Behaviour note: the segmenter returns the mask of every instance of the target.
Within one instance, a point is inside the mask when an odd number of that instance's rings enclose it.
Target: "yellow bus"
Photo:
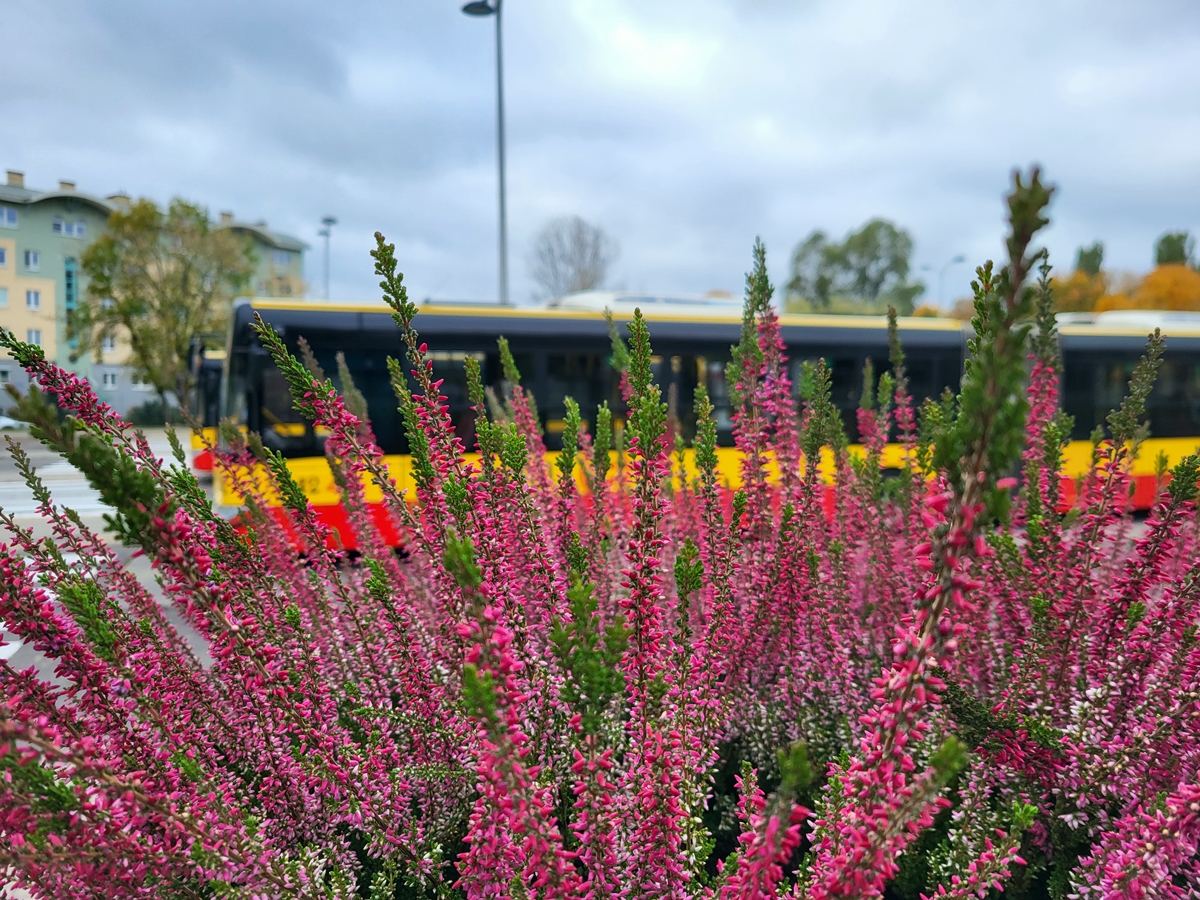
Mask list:
[[[724,370],[741,330],[741,306],[728,302],[672,302],[674,298],[611,292],[599,297],[578,294],[555,307],[517,308],[464,304],[426,304],[414,323],[428,345],[456,431],[471,448],[474,428],[462,363],[469,355],[478,361],[485,384],[502,394],[505,388],[496,339],[507,337],[525,387],[536,401],[548,450],[558,450],[567,396],[578,401],[584,421],[594,423],[596,407],[606,400],[618,422],[624,413],[604,310],[609,308],[620,327],[639,306],[651,326],[656,380],[674,398],[684,441],[694,434],[693,390],[704,384],[715,408],[722,479],[736,488],[738,465],[732,439],[732,411]],[[281,452],[322,518],[341,532],[346,546],[353,546],[319,433],[294,410],[285,380],[250,328],[255,312],[276,330],[294,353],[302,336],[325,371],[337,383],[335,355],[342,351],[355,384],[367,400],[372,428],[400,487],[411,487],[407,442],[387,373],[386,358],[404,356],[399,333],[385,304],[258,299],[239,301],[234,307],[224,367],[222,415],[260,436],[266,446]],[[1168,337],[1157,384],[1147,404],[1151,436],[1135,465],[1135,506],[1149,506],[1155,491],[1154,461],[1161,451],[1173,463],[1200,445],[1200,316],[1107,313],[1082,322],[1077,317],[1060,325],[1062,404],[1075,421],[1063,471],[1064,500],[1071,501],[1073,479],[1087,470],[1091,453],[1090,433],[1120,401],[1149,331],[1158,326]],[[887,322],[883,316],[781,315],[779,324],[797,391],[804,362],[823,358],[832,376],[833,402],[841,413],[852,452],[857,452],[857,416],[866,360],[871,360],[877,375],[889,369]],[[902,317],[898,323],[911,393],[916,403],[958,388],[969,334],[960,320]],[[239,506],[236,492],[221,482],[217,502]],[[901,466],[901,447],[889,445],[883,465]]]

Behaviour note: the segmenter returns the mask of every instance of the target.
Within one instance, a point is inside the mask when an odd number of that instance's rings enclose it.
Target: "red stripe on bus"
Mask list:
[[[358,550],[358,542],[345,509],[340,504],[313,505],[317,518],[330,529],[331,535],[326,544],[331,550]],[[386,544],[392,547],[401,547],[404,542],[392,519],[383,503],[370,503],[368,507],[368,515]],[[1158,479],[1152,475],[1132,476],[1133,490],[1129,503],[1130,509],[1143,510],[1151,508],[1159,490]],[[1075,479],[1062,477],[1059,512],[1066,512],[1079,500]],[[283,508],[273,506],[268,510],[298,548],[300,541],[289,516]],[[827,518],[833,518],[835,503],[833,485],[824,485],[821,494],[821,505]],[[720,488],[719,492],[726,517],[732,514],[734,491]]]
[[[328,527],[332,533],[327,542],[328,549],[358,550],[358,542],[345,509],[340,505],[315,505],[313,508],[319,521]],[[398,547],[404,543],[383,503],[373,503],[368,505],[367,511],[372,523],[383,539],[389,546]],[[283,528],[294,543],[299,545],[299,538],[286,511],[280,507],[272,507],[269,511],[272,516]]]
[[[1133,490],[1128,502],[1128,508],[1134,510],[1148,510],[1153,506],[1159,490],[1159,481],[1157,476],[1144,474],[1131,476]],[[1079,500],[1078,486],[1075,479],[1063,475],[1060,480],[1060,497],[1059,512],[1064,513],[1073,507]],[[1126,506],[1124,499],[1117,496],[1114,503],[1118,509]]]

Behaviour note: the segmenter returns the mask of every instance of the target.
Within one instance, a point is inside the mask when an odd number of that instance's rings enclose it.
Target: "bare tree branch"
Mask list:
[[[540,232],[529,260],[529,271],[539,288],[537,296],[541,299],[553,298],[572,292],[593,289],[601,286],[610,266],[618,254],[618,244],[601,229],[578,216],[554,218]]]

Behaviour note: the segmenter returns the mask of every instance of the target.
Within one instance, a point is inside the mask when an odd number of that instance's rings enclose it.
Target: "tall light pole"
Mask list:
[[[957,254],[942,265],[938,271],[938,307],[942,307],[944,301],[943,294],[943,287],[945,274],[949,268],[965,261],[965,255],[961,254]],[[934,267],[927,265],[921,267],[923,271],[932,271]]]
[[[461,7],[464,14],[477,17],[495,16],[497,109],[497,147],[499,202],[499,300],[502,305],[509,305],[507,255],[506,178],[505,151],[505,131],[504,120],[501,11],[502,0],[474,0]]]
[[[322,218],[322,224],[325,226],[317,233],[324,238],[324,299],[330,299],[330,240],[332,227],[337,224],[337,219],[330,215]]]
[[[944,276],[949,268],[965,261],[965,255],[961,254],[957,254],[943,264],[939,271],[938,294],[938,299],[939,307],[942,307],[944,302],[943,291]]]

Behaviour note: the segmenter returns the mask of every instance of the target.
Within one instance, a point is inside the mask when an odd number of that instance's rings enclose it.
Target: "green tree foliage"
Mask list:
[[[823,231],[814,231],[798,245],[793,255],[791,279],[787,286],[788,303],[794,307],[836,311],[876,312],[892,304],[902,314],[912,313],[915,299],[926,289],[922,283],[909,281],[913,239],[907,231],[886,220],[875,218],[849,234],[840,243],[831,241]]]
[[[1183,265],[1193,265],[1194,238],[1186,231],[1164,233],[1155,243],[1155,265],[1159,266],[1176,264]]]
[[[182,405],[191,392],[190,352],[194,338],[205,333],[224,332],[231,301],[248,282],[255,262],[249,242],[226,230],[213,230],[204,209],[176,198],[164,212],[152,200],[140,199],[127,210],[116,210],[110,217],[107,231],[84,252],[81,265],[89,280],[88,291],[71,321],[69,334],[79,342],[77,353],[99,352],[106,337],[129,343],[133,371],[154,387],[163,403],[170,394]]]
[[[1095,241],[1092,245],[1079,248],[1076,256],[1075,271],[1080,272],[1090,277],[1095,277],[1101,273],[1104,256],[1104,244],[1100,241]]]

